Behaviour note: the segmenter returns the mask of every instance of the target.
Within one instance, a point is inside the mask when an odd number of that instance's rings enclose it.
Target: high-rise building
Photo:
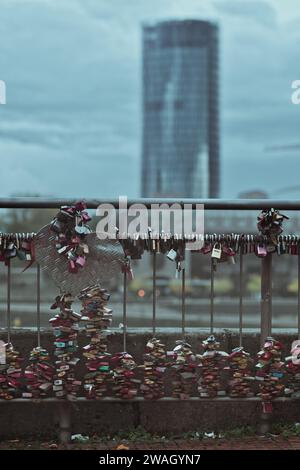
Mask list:
[[[218,79],[218,28],[216,24],[200,20],[181,20],[179,21],[167,21],[143,25],[143,136],[142,159],[142,196],[147,197],[219,197],[219,140]]]

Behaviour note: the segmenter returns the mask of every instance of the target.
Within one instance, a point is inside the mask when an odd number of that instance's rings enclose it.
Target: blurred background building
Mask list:
[[[143,30],[143,133],[142,156],[142,196],[147,197],[183,197],[214,198],[219,196],[219,120],[218,97],[218,28],[216,24],[200,20],[184,20],[180,21],[166,21],[144,25]]]
[[[6,106],[1,106],[1,127],[0,152],[3,157],[1,186],[2,196],[19,195],[69,197],[104,198],[111,199],[122,193],[133,199],[140,193],[140,160],[142,160],[142,195],[148,197],[189,197],[260,198],[299,198],[299,107],[291,103],[291,81],[297,78],[297,51],[300,11],[275,0],[247,5],[247,15],[243,11],[243,0],[236,0],[236,9],[226,0],[201,2],[185,1],[124,2],[124,9],[109,2],[90,2],[78,0],[81,9],[57,0],[46,2],[22,2],[17,9],[12,9],[9,2],[2,2],[2,40],[0,44],[0,69],[9,88],[9,99]],[[298,275],[298,256],[273,255],[273,319],[275,325],[297,325]],[[189,325],[198,327],[209,323],[211,257],[195,253],[186,258],[186,317]],[[152,328],[152,257],[145,255],[142,260],[133,261],[134,279],[128,283],[129,327],[142,326]],[[181,278],[176,278],[175,264],[161,254],[157,254],[157,320],[163,326],[181,325]],[[12,326],[34,326],[36,321],[36,274],[34,266],[24,272],[24,263],[15,259],[11,272]],[[215,275],[215,318],[220,327],[238,326],[239,292],[239,263],[234,264],[221,263]],[[257,211],[205,211],[205,233],[256,233]],[[245,325],[252,328],[260,323],[260,281],[261,259],[252,254],[244,258]],[[51,220],[57,211],[8,209],[0,212],[0,231],[12,232],[37,231]],[[41,300],[42,325],[48,326],[49,307],[58,291],[52,281],[43,272]],[[122,322],[123,280],[121,275],[109,288],[113,291],[114,327]],[[6,323],[7,266],[0,262],[0,326]],[[300,219],[298,213],[290,211],[284,234],[300,234]],[[161,21],[143,23],[143,76],[140,72],[141,23],[154,15]],[[143,113],[142,158],[140,154],[140,104],[139,81],[143,87],[142,103]],[[219,132],[219,87],[222,95],[222,126]],[[29,29],[23,15],[37,18]],[[223,144],[221,170],[219,151],[219,139]],[[219,27],[213,22],[195,18],[216,18]],[[170,13],[181,20],[168,21]]]

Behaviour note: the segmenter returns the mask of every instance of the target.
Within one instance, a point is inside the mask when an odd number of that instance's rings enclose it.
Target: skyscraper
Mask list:
[[[180,21],[167,21],[143,25],[143,136],[142,159],[142,196],[147,197],[219,197],[219,131],[218,120],[219,116],[218,105],[218,26],[210,22],[199,20],[184,20]]]

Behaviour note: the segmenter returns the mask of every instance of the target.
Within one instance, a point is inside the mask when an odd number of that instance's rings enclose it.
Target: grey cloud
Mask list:
[[[277,18],[276,11],[269,2],[252,0],[218,0],[213,2],[218,12],[226,14],[254,20],[262,25],[274,28],[277,22]]]
[[[214,16],[220,23],[221,55],[221,84],[223,197],[233,197],[244,188],[263,187],[273,160],[272,178],[267,177],[267,185],[273,188],[280,187],[283,176],[288,182],[287,170],[282,171],[279,164],[280,156],[263,152],[266,145],[294,142],[297,138],[300,108],[290,104],[290,82],[298,78],[297,24],[277,23],[273,2],[241,1],[205,2],[193,0],[133,0],[126,2],[119,0],[102,1],[94,0],[51,0],[40,2],[29,0],[15,8],[16,0],[2,1],[0,32],[0,62],[1,78],[7,81],[8,104],[0,109],[0,159],[8,161],[2,168],[1,195],[8,195],[18,189],[62,196],[115,197],[121,193],[134,197],[139,195],[141,111],[141,43],[140,28],[142,20],[181,17]],[[298,169],[297,155],[288,155],[291,163]],[[290,179],[296,179],[297,170]]]

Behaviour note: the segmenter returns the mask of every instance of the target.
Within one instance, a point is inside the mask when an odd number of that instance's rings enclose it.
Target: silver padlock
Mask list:
[[[167,258],[171,260],[171,261],[175,261],[175,260],[177,256],[177,252],[173,249],[171,249],[167,254]]]
[[[212,251],[211,257],[213,258],[220,259],[222,254],[222,250],[219,244],[217,243],[216,243],[213,248]]]

